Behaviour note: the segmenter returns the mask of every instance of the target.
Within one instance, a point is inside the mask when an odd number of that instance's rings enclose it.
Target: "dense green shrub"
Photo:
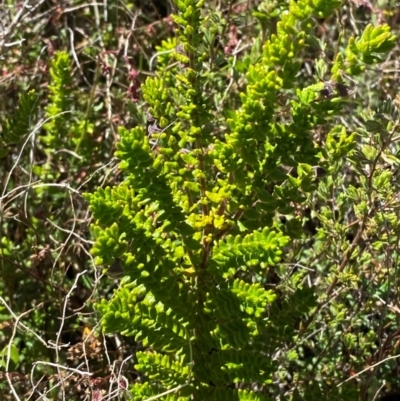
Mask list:
[[[373,400],[383,392],[400,387],[398,361],[398,168],[399,98],[397,94],[399,46],[393,35],[399,32],[400,9],[394,0],[367,1],[222,1],[186,2],[129,0],[122,2],[17,2],[6,0],[0,12],[0,60],[2,87],[0,100],[0,399],[110,399],[116,396],[141,400],[170,399]],[[120,283],[100,274],[103,265],[110,276],[124,268],[125,276]],[[92,217],[82,193],[86,191],[93,213]],[[115,149],[121,168],[116,170]]]
[[[147,79],[142,88],[147,107],[147,127],[121,128],[116,154],[127,179],[116,187],[101,189],[88,197],[95,221],[93,228],[96,241],[92,251],[99,264],[110,265],[120,259],[127,275],[111,300],[99,302],[104,330],[134,337],[139,346],[134,358],[140,379],[129,388],[134,400],[154,399],[162,395],[171,400],[182,400],[357,399],[357,380],[336,386],[354,370],[361,370],[367,358],[374,358],[376,319],[367,323],[377,292],[364,293],[364,289],[374,286],[372,263],[379,264],[384,255],[372,252],[388,245],[388,224],[396,226],[397,216],[381,205],[395,196],[392,191],[394,172],[377,166],[384,160],[391,165],[398,164],[396,141],[398,111],[392,102],[383,103],[380,110],[360,112],[352,107],[352,82],[361,79],[367,68],[381,62],[396,40],[388,25],[366,25],[360,34],[340,43],[330,66],[323,51],[327,44],[315,36],[316,18],[328,19],[343,5],[339,2],[292,1],[275,6],[279,20],[267,40],[239,61],[217,42],[229,23],[203,1],[176,0],[178,37],[162,43],[156,76]],[[300,78],[307,54],[314,54],[315,81]],[[365,299],[357,300],[359,290]],[[356,330],[364,324],[368,330]],[[256,15],[262,20],[261,10]],[[371,249],[364,244],[368,239]]]

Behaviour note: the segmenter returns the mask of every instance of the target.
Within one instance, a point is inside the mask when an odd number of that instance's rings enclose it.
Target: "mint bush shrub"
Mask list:
[[[113,297],[98,304],[104,330],[134,337],[138,344],[134,363],[140,378],[128,388],[134,400],[156,399],[159,395],[170,400],[257,400],[286,399],[355,399],[356,381],[339,387],[330,385],[335,364],[328,360],[322,364],[332,341],[329,330],[311,364],[305,364],[304,351],[314,337],[314,324],[337,326],[348,309],[347,304],[333,305],[332,317],[322,309],[338,282],[352,286],[354,276],[340,266],[325,274],[330,265],[319,264],[320,274],[307,281],[307,270],[297,269],[285,261],[295,260],[293,265],[310,265],[317,249],[324,246],[324,230],[319,231],[312,246],[305,250],[298,246],[304,237],[302,209],[316,196],[322,200],[347,157],[358,155],[358,130],[350,131],[334,117],[345,114],[348,92],[345,77],[359,77],[368,65],[376,64],[394,46],[395,38],[386,25],[366,27],[362,35],[350,39],[345,48],[336,55],[330,69],[331,81],[301,87],[297,79],[304,55],[316,42],[314,31],[315,17],[327,18],[341,6],[341,1],[293,1],[282,11],[274,33],[263,43],[261,53],[248,55],[237,65],[235,59],[214,48],[215,40],[227,24],[223,17],[209,9],[204,1],[176,0],[177,13],[174,17],[178,37],[162,43],[155,76],[147,79],[142,88],[148,124],[130,129],[120,128],[120,140],[116,153],[126,178],[120,185],[87,195],[94,218],[93,230],[96,240],[92,250],[99,265],[110,266],[117,257],[122,261],[126,275]],[[238,89],[230,94],[219,72],[221,60],[228,65]],[[318,218],[328,226],[331,220],[326,207],[318,206]],[[350,344],[355,342],[350,332],[338,341]],[[317,69],[328,71],[323,59],[315,59]],[[322,184],[317,173],[323,169],[329,173]],[[325,133],[324,141],[314,139],[318,131]],[[349,258],[353,251],[345,250]]]

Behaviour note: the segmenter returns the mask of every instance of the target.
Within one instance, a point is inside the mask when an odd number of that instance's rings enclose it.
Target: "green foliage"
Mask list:
[[[50,103],[46,108],[46,117],[50,120],[44,126],[49,134],[41,139],[47,144],[46,145],[54,147],[62,143],[69,134],[71,115],[72,100],[71,96],[72,88],[72,70],[69,55],[65,52],[57,52],[54,57],[50,69],[50,74],[52,82],[49,86],[50,95],[49,96]]]
[[[338,158],[335,153],[330,153],[330,169],[329,178],[320,182],[316,194],[320,204],[309,203],[313,214],[318,216],[319,226],[313,247],[296,255],[303,263],[318,256],[319,260],[315,265],[319,272],[324,274],[325,287],[321,289],[321,300],[312,320],[307,321],[310,330],[324,328],[326,345],[321,344],[315,335],[301,342],[314,350],[314,355],[311,372],[317,372],[323,369],[331,380],[343,381],[341,370],[347,359],[347,355],[351,355],[353,370],[358,372],[363,369],[365,361],[373,360],[380,347],[375,333],[385,325],[390,333],[398,324],[398,318],[391,309],[380,305],[380,301],[395,291],[390,283],[397,278],[396,268],[390,273],[387,267],[399,257],[394,242],[396,242],[398,215],[395,211],[397,205],[398,181],[394,166],[398,165],[398,148],[393,139],[398,135],[399,113],[396,103],[386,100],[378,110],[365,112],[361,115],[363,119],[363,125],[354,133],[358,144],[353,144],[353,150],[344,157]],[[341,294],[336,297],[331,297],[332,291],[337,288],[341,288]],[[332,193],[335,193],[335,211],[330,205]],[[365,299],[361,306],[357,301],[357,298],[363,292]],[[329,309],[322,311],[322,305],[330,298]],[[361,384],[367,388],[368,379],[376,377],[374,372]],[[385,376],[389,377],[390,366],[385,366]],[[348,171],[348,176],[343,175],[341,171]],[[372,317],[379,313],[379,319]]]
[[[311,135],[342,112],[346,104],[342,85],[331,91],[323,84],[299,88],[296,81],[314,22],[311,16],[326,17],[335,12],[342,2],[290,2],[288,12],[282,14],[276,30],[265,43],[259,61],[248,64],[245,87],[238,97],[225,102],[213,92],[215,68],[210,62],[211,35],[226,23],[218,14],[202,15],[203,1],[182,0],[176,2],[179,13],[173,17],[179,28],[178,43],[164,42],[162,49],[169,50],[176,45],[175,53],[163,53],[159,60],[156,77],[147,79],[142,88],[148,107],[148,130],[141,126],[131,129],[121,128],[116,155],[127,178],[123,184],[87,195],[96,222],[93,228],[96,239],[92,252],[99,263],[108,264],[116,257],[122,260],[127,278],[110,301],[103,300],[98,306],[105,331],[131,336],[148,350],[136,353],[136,368],[146,379],[130,387],[134,400],[143,400],[163,394],[172,400],[268,399],[268,389],[279,366],[275,351],[294,341],[301,344],[311,322],[304,319],[319,309],[317,290],[300,283],[301,274],[291,275],[294,291],[287,293],[288,285],[282,285],[282,292],[268,288],[271,284],[269,274],[281,264],[285,247],[298,236],[301,218],[293,212],[308,199],[310,193],[317,190],[314,167],[322,168],[329,163],[342,163],[345,158],[355,155],[357,132],[349,133],[344,125],[333,125],[322,148]],[[376,54],[389,51],[394,45],[394,38],[386,25],[374,28],[367,26],[361,37],[352,39],[344,51],[337,54],[332,69],[332,78],[340,84],[345,74],[359,75],[366,65],[380,62]],[[323,392],[323,385],[316,382],[312,388],[293,395],[293,399],[307,399]],[[351,285],[357,279],[353,271],[338,271],[338,279]],[[299,354],[296,349],[288,347],[287,364],[296,363]],[[349,346],[355,345],[355,337],[348,332],[343,341]],[[290,224],[284,227],[277,215],[290,215]],[[376,186],[387,186],[388,179],[381,177]],[[345,318],[344,310],[335,312],[336,319]],[[336,390],[336,397],[353,389]],[[362,153],[375,157],[370,147]]]
[[[397,362],[399,314],[398,304],[399,206],[399,98],[397,93],[399,46],[397,39],[400,10],[393,0],[351,2],[318,0],[241,2],[237,1],[181,1],[173,8],[170,1],[126,0],[122,9],[116,1],[88,7],[86,0],[75,0],[72,8],[52,7],[49,1],[26,9],[9,0],[1,18],[1,49],[2,93],[0,104],[1,135],[0,256],[0,378],[0,392],[24,399],[36,398],[75,400],[83,397],[146,400],[315,400],[368,401],[379,398],[385,385],[400,388]],[[122,271],[125,275],[120,283],[100,273],[108,271],[110,277]],[[89,221],[96,241],[90,256]],[[89,192],[91,217],[81,191]],[[120,161],[118,172],[111,155],[115,152]],[[99,322],[108,336],[99,337]],[[93,302],[97,302],[98,315],[93,313]]]
[[[362,62],[368,65],[383,61],[377,54],[382,53],[386,53],[394,48],[396,40],[396,35],[391,34],[389,25],[385,25],[374,27],[372,25],[368,25],[364,31],[362,36],[359,39],[351,38],[346,52],[346,58],[350,66],[348,72],[351,73],[357,64],[357,59],[361,58]]]
[[[35,398],[38,390],[43,398],[72,400],[84,396],[88,376],[71,369],[66,377],[62,366],[78,367],[84,356],[87,369],[97,373],[95,386],[110,390],[108,359],[102,342],[92,338],[83,345],[83,329],[96,327],[91,301],[99,297],[107,297],[115,283],[101,275],[88,251],[91,246],[88,229],[89,213],[80,193],[121,181],[123,174],[114,174],[115,164],[111,158],[118,135],[115,128],[135,107],[127,94],[130,76],[127,72],[128,62],[140,69],[139,82],[142,78],[142,70],[146,71],[156,45],[173,33],[169,26],[164,24],[155,10],[136,20],[134,40],[141,46],[138,53],[129,46],[128,59],[113,51],[120,46],[121,29],[130,25],[138,2],[126,0],[123,9],[116,3],[110,2],[97,13],[97,5],[88,8],[85,0],[75,0],[69,9],[43,2],[25,6],[13,1],[5,1],[1,11],[1,55],[0,59],[2,87],[0,105],[1,192],[0,197],[0,348],[1,354],[0,379],[1,397]],[[143,116],[136,112],[129,115],[129,123],[143,123]],[[107,349],[112,350],[112,340],[107,339]],[[9,356],[6,351],[10,343],[13,348]],[[148,35],[148,27],[153,27],[152,35]],[[129,345],[129,340],[124,340],[124,347]],[[8,365],[8,380],[4,374]]]
[[[10,145],[15,145],[21,143],[28,135],[31,128],[31,122],[35,117],[38,105],[36,92],[32,90],[32,91],[21,95],[17,109],[11,117],[7,119],[2,127],[2,140],[0,143],[0,158],[4,157],[8,154]]]

